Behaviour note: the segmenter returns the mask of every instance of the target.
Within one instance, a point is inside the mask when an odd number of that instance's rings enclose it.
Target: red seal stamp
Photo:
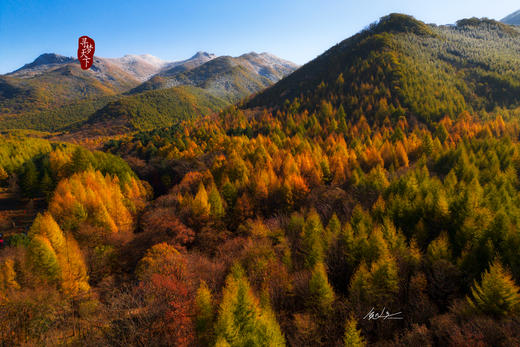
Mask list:
[[[94,56],[95,48],[95,44],[94,40],[87,36],[81,36],[78,41],[79,45],[78,46],[78,50],[77,55],[81,65],[81,68],[85,70],[89,69],[92,65]]]

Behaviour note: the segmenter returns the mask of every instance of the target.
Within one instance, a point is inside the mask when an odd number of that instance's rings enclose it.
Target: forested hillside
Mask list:
[[[519,107],[520,65],[520,29],[490,20],[467,19],[458,21],[456,26],[429,26],[405,15],[392,15],[384,18],[377,24],[335,46],[288,77],[246,103],[248,107],[267,105],[287,109],[306,109],[310,112],[318,111],[322,100],[330,102],[335,109],[341,105],[350,117],[357,119],[364,115],[369,121],[382,122],[386,117],[395,121],[402,115],[429,125],[445,117],[456,118],[463,111],[468,111],[486,119],[489,113],[502,108],[510,110]]]
[[[330,50],[265,91],[220,112],[200,117],[193,108],[168,119],[176,106],[148,92],[127,97],[127,103],[113,103],[137,132],[106,142],[102,152],[92,152],[77,146],[32,139],[4,138],[0,144],[0,178],[18,182],[22,197],[45,196],[49,204],[27,233],[11,236],[0,254],[0,339],[6,345],[225,346],[520,346],[520,145],[518,44],[518,29],[488,20],[464,19],[455,26],[432,27],[405,15],[390,15]],[[147,109],[147,103],[163,103],[156,115]],[[107,121],[111,112],[97,114]]]
[[[172,88],[160,90],[154,90],[132,95],[125,96],[116,101],[110,103],[90,116],[86,123],[95,127],[97,123],[105,122],[103,127],[100,127],[100,131],[106,131],[116,133],[126,132],[134,130],[147,130],[169,126],[181,120],[198,117],[216,112],[228,105],[228,102],[213,96],[204,90],[196,87],[184,86],[181,86]],[[110,124],[111,120],[122,124],[123,129],[115,129]]]

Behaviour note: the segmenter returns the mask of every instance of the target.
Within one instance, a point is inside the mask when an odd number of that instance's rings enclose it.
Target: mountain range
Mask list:
[[[2,119],[2,128],[30,128],[53,131],[84,120],[111,101],[115,101],[127,94],[135,95],[143,92],[183,86],[188,86],[203,89],[203,92],[193,88],[183,89],[183,96],[195,92],[189,99],[197,103],[197,97],[207,95],[221,100],[214,100],[209,104],[222,106],[259,91],[295,70],[296,65],[266,53],[259,54],[251,53],[235,58],[226,56],[220,57],[204,52],[199,52],[190,58],[182,61],[168,62],[150,55],[129,55],[119,58],[107,58],[95,57],[93,67],[86,71],[81,69],[78,61],[73,58],[50,53],[43,54],[30,63],[10,73],[0,76],[0,119]],[[177,93],[170,93],[171,98]]]
[[[405,115],[411,119],[429,124],[445,116],[457,117],[463,110],[483,115],[502,109],[514,110],[520,105],[520,29],[494,20],[473,18],[461,20],[454,25],[429,25],[404,15],[393,14],[383,18],[363,31],[341,42],[300,68],[294,64],[267,53],[248,53],[237,57],[221,56],[200,52],[183,61],[167,62],[150,55],[128,55],[121,58],[96,58],[92,70],[82,71],[75,59],[54,54],[45,54],[14,72],[0,77],[0,116],[2,128],[28,128],[40,130],[85,129],[111,131],[111,125],[118,129],[116,133],[168,126],[178,120],[212,113],[245,98],[241,107],[250,108],[262,107],[284,109],[297,106],[310,112],[319,112],[322,99],[330,100],[334,108],[342,106],[350,117],[357,118],[364,116],[371,120],[380,121],[389,115],[395,118]]]

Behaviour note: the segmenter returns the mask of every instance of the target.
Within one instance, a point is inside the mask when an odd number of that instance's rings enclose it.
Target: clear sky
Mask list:
[[[103,57],[118,57],[127,54],[151,54],[168,61],[186,59],[201,50],[220,55],[236,56],[251,51],[272,53],[282,58],[301,64],[312,59],[331,46],[356,33],[380,17],[393,12],[407,13],[428,23],[445,24],[453,23],[459,19],[473,16],[500,19],[520,8],[519,0],[438,0],[434,1],[406,0],[399,1],[383,0],[364,1],[360,0],[211,0],[160,1],[146,0],[95,0],[73,1],[0,0],[0,73],[9,72],[33,60],[42,53],[52,52],[68,56],[76,56],[78,37],[84,35],[92,37],[96,43],[96,55]]]

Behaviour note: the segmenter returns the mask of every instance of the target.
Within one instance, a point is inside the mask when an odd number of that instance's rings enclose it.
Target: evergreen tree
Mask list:
[[[211,293],[206,283],[202,281],[197,291],[195,299],[196,311],[197,309],[195,320],[195,327],[197,334],[199,340],[201,344],[207,346],[211,345],[212,339],[212,332],[214,320],[214,310]]]
[[[24,194],[28,196],[33,197],[37,194],[39,186],[38,183],[38,172],[36,166],[33,161],[29,160],[24,168],[21,179],[21,186]]]
[[[61,278],[61,271],[56,253],[48,239],[45,236],[37,235],[32,237],[28,247],[28,251],[29,263],[32,264],[34,272],[40,276],[41,278],[49,280],[52,284],[58,284]]]
[[[85,171],[91,166],[91,162],[90,159],[88,155],[88,151],[80,147],[77,147],[74,151],[72,155],[70,164],[68,172],[70,176],[71,174],[82,172]]]
[[[224,289],[222,301],[220,305],[218,318],[215,325],[216,341],[217,346],[285,346],[285,340],[273,313],[268,307],[260,307],[259,302],[253,294],[251,289],[242,269],[235,265],[232,272],[226,280],[226,286]]]
[[[336,214],[335,212],[330,219],[326,230],[327,230],[327,234],[328,240],[329,242],[338,237],[341,231],[341,223],[339,219]]]
[[[365,341],[361,334],[361,331],[357,327],[357,322],[355,318],[351,317],[346,322],[344,337],[343,342],[345,347],[363,347],[367,345]]]
[[[40,188],[41,192],[45,194],[46,197],[50,197],[53,191],[54,185],[54,183],[51,178],[48,172],[46,170],[45,172],[40,183]]]
[[[331,286],[328,281],[325,265],[322,263],[318,263],[312,272],[311,277],[309,283],[309,292],[310,296],[308,299],[307,305],[315,309],[319,312],[323,314],[329,313],[332,309],[332,305],[334,301],[334,292]]]
[[[313,269],[319,262],[323,261],[325,252],[324,248],[325,238],[324,229],[319,216],[315,210],[311,211],[306,220],[304,225],[302,239],[303,243],[304,261],[305,268],[309,269]]]
[[[519,309],[520,299],[519,288],[515,283],[510,274],[502,265],[499,261],[495,261],[483,275],[480,284],[475,281],[471,290],[471,298],[467,299],[470,305],[474,308],[482,312],[496,317],[500,317],[515,312]]]
[[[208,201],[210,205],[210,216],[216,219],[219,219],[223,217],[225,213],[225,211],[222,200],[217,188],[214,186],[211,190],[208,196]]]

